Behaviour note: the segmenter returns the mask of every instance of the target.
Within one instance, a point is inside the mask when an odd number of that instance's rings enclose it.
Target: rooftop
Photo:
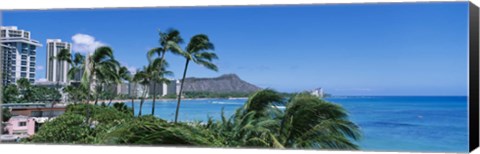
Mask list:
[[[44,103],[10,103],[8,104],[4,103],[6,104],[1,104],[2,107],[26,107],[31,106],[29,107],[34,106],[46,106],[46,104]]]
[[[60,39],[47,39],[47,43],[64,43],[71,44],[67,42],[62,42],[62,40]]]
[[[2,29],[9,30],[18,30],[18,27],[16,26],[0,26],[0,29],[4,30]]]
[[[1,41],[2,43],[15,42],[20,42],[29,44],[41,47],[43,45],[41,44],[37,41],[32,39],[28,39],[23,37],[11,37],[3,38],[2,36]]]
[[[22,120],[27,119],[30,117],[26,116],[21,115],[17,116],[13,116],[9,119],[15,119]]]

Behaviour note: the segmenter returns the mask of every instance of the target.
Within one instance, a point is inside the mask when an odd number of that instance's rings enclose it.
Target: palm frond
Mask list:
[[[150,63],[153,59],[153,57],[156,53],[158,57],[159,56],[163,53],[161,52],[164,51],[164,48],[160,47],[155,47],[157,48],[150,49],[147,53],[147,58],[149,61]]]

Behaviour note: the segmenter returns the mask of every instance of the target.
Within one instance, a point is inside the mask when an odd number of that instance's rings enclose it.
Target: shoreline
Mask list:
[[[233,100],[248,99],[248,97],[247,97],[234,97],[230,98],[185,98],[181,100],[202,100],[219,99]],[[115,99],[110,103],[117,103],[121,102],[126,103],[131,103],[132,101],[132,99]],[[159,98],[157,99],[154,100],[161,102],[162,101],[175,101],[178,99],[164,98]],[[100,104],[104,102],[105,102],[107,105],[110,100],[98,100],[98,102],[96,103]],[[134,99],[134,103],[140,103],[141,99]],[[153,99],[151,98],[147,99],[144,99],[144,101],[153,101]],[[95,101],[91,101],[88,103],[93,104],[94,104]],[[67,103],[73,103],[71,102],[64,102]]]

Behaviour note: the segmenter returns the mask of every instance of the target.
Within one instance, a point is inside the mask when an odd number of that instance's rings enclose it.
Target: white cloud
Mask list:
[[[129,71],[132,75],[136,73],[137,69],[136,67],[132,66],[126,66]]]
[[[95,37],[86,34],[82,34],[80,33],[78,34],[74,34],[76,35],[72,36],[73,45],[72,50],[76,52],[85,53],[90,53],[94,52],[95,49],[101,46],[104,46],[105,44],[99,41],[95,40]]]
[[[37,68],[36,69],[40,71],[40,70],[44,70],[44,66],[40,65],[35,67]]]
[[[128,65],[127,63],[121,62],[120,61],[121,65],[121,66],[125,66],[132,75],[136,73],[137,69],[137,67]]]

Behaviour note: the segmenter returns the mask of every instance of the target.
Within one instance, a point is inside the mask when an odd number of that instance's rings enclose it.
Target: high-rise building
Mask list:
[[[1,44],[1,64],[3,72],[2,71],[2,76],[3,82],[2,80],[3,85],[6,85],[11,82],[11,78],[10,76],[12,68],[12,57],[14,52],[15,54],[16,50],[14,47],[12,47]],[[15,69],[14,66],[13,69]]]
[[[47,80],[53,82],[57,82],[68,83],[68,79],[67,75],[69,67],[69,64],[65,61],[60,61],[56,58],[55,58],[59,52],[63,49],[68,49],[71,53],[71,43],[66,42],[62,42],[62,40],[58,39],[47,39],[47,54],[46,65],[47,63],[46,72],[46,76]]]
[[[159,96],[174,95],[178,95],[179,91],[179,80],[171,79],[169,79],[169,83],[157,83],[155,86],[155,90],[156,94],[155,95]],[[150,95],[154,95],[153,90],[153,84],[150,84],[149,89],[149,93]]]
[[[18,29],[16,26],[0,26],[0,30],[1,54],[2,58],[1,59],[3,71],[2,74],[3,85],[14,84],[18,79],[22,78],[26,78],[33,84],[35,80],[36,62],[36,48],[42,46],[38,41],[31,39],[31,33],[28,31]]]

